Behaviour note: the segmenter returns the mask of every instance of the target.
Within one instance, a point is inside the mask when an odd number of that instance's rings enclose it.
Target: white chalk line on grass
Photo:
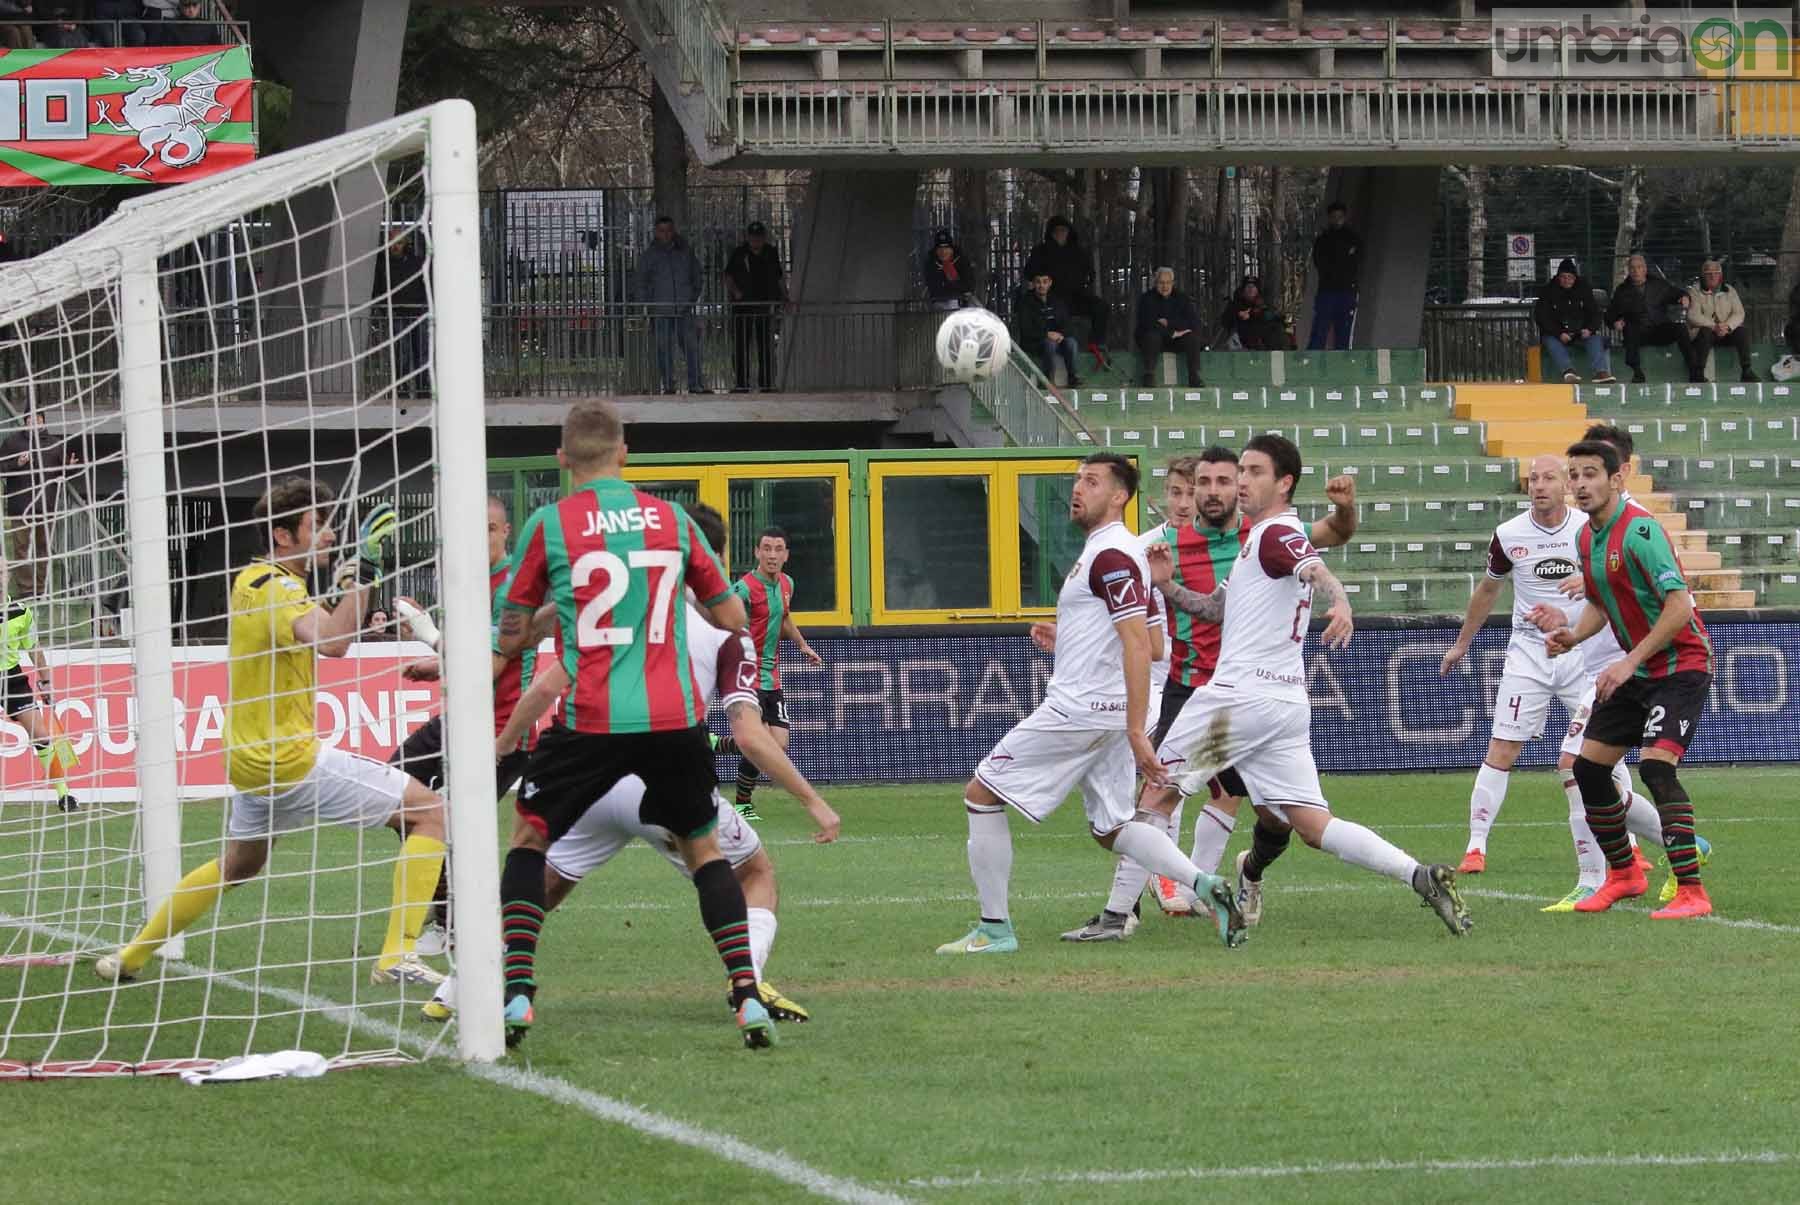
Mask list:
[[[764,1150],[729,1134],[703,1128],[583,1088],[559,1078],[505,1064],[460,1063],[460,1069],[473,1078],[577,1108],[597,1118],[649,1136],[687,1146],[715,1158],[769,1175],[824,1198],[853,1205],[906,1205],[907,1198],[894,1192],[835,1176],[776,1150]],[[348,1028],[361,1028],[416,1054],[425,1054],[440,1043],[429,1042],[387,1021],[331,999],[249,981],[173,959],[165,964],[178,975],[207,978],[210,982],[254,996],[264,997],[319,1015]],[[33,930],[60,940],[82,941],[81,934],[0,913],[0,923]]]
[[[1000,1175],[932,1176],[902,1181],[906,1188],[933,1190],[1022,1187],[1079,1184],[1106,1185],[1192,1180],[1233,1180],[1405,1173],[1503,1172],[1515,1171],[1787,1165],[1800,1161],[1800,1156],[1779,1151],[1726,1152],[1673,1155],[1620,1154],[1553,1156],[1507,1159],[1434,1159],[1354,1161],[1231,1167],[1068,1171]]]

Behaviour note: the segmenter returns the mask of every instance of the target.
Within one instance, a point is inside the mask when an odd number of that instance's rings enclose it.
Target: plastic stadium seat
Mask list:
[[[917,41],[938,44],[954,42],[957,36],[956,31],[952,29],[943,27],[917,27],[908,31],[908,35]]]
[[[1387,25],[1366,24],[1357,27],[1354,31],[1356,37],[1362,40],[1386,44],[1389,33]]]
[[[1038,38],[1038,32],[1035,26],[1027,25],[1017,27],[1012,30],[1012,36],[1017,40],[1029,42],[1036,42]]]
[[[793,45],[801,43],[805,37],[805,31],[798,29],[782,27],[768,29],[762,33],[763,40],[770,45]]]
[[[1067,28],[1060,31],[1057,36],[1061,39],[1071,42],[1085,44],[1092,44],[1107,41],[1107,34],[1101,30],[1077,28]]]
[[[811,30],[811,37],[817,43],[823,45],[837,45],[850,42],[855,35],[852,31],[841,28],[826,28],[822,27]]]
[[[1490,30],[1479,26],[1461,26],[1454,29],[1452,33],[1455,40],[1463,42],[1480,42],[1484,43],[1490,40]]]
[[[1155,30],[1146,28],[1121,26],[1115,30],[1115,36],[1118,41],[1129,43],[1140,43],[1154,40]]]
[[[1287,43],[1297,41],[1301,36],[1299,30],[1289,26],[1265,26],[1258,31],[1263,41],[1277,43]]]
[[[1306,422],[1298,425],[1296,440],[1306,451],[1316,452],[1321,450],[1342,449],[1346,443],[1345,433],[1346,428],[1344,423],[1332,423]]]
[[[1202,37],[1202,33],[1199,29],[1183,28],[1169,28],[1162,31],[1163,37],[1167,40],[1173,42],[1199,42]]]
[[[966,28],[959,31],[960,39],[973,44],[989,44],[999,42],[1003,35],[1002,31],[993,29]]]
[[[1432,43],[1441,42],[1445,36],[1443,28],[1436,26],[1416,26],[1403,28],[1402,36],[1413,42],[1422,43]]]
[[[1221,28],[1220,35],[1222,42],[1240,42],[1249,40],[1254,33],[1248,25],[1228,25]]]
[[[1340,26],[1323,25],[1310,27],[1307,31],[1307,36],[1313,40],[1320,41],[1335,42],[1345,40],[1348,35],[1347,30]]]

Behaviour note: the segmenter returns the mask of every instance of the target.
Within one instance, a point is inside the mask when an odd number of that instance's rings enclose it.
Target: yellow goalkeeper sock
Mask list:
[[[164,942],[183,931],[215,905],[225,889],[220,862],[215,859],[191,871],[181,880],[176,889],[160,906],[132,942],[120,951],[119,957],[123,970],[135,975]]]
[[[383,968],[392,966],[413,949],[433,897],[446,854],[446,843],[435,838],[415,834],[406,838],[394,870],[393,895],[386,938],[378,965]]]

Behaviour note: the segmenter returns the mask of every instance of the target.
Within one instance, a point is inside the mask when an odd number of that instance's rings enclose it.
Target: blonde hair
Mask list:
[[[599,399],[589,399],[573,404],[564,420],[561,438],[561,447],[567,459],[576,464],[590,466],[602,463],[623,445],[623,425],[616,409],[610,402]]]

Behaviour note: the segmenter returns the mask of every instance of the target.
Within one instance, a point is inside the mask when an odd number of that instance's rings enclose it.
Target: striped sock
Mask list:
[[[509,851],[504,864],[501,883],[505,994],[507,998],[522,994],[528,997],[535,997],[535,955],[545,914],[544,899],[544,853],[536,850],[516,848]]]
[[[758,778],[758,769],[748,758],[740,757],[736,779],[736,794],[735,801],[737,805],[744,806],[752,803],[752,797]]]
[[[1626,826],[1627,805],[1614,794],[1603,804],[1597,805],[1586,798],[1584,793],[1584,805],[1589,825],[1598,846],[1609,867],[1620,870],[1629,867],[1634,863]],[[1611,791],[1610,777],[1607,782],[1607,790]]]
[[[1669,865],[1679,885],[1696,885],[1700,883],[1697,846],[1694,830],[1694,812],[1691,802],[1683,801],[1658,805]]]
[[[755,994],[757,981],[752,957],[747,907],[739,884],[726,859],[718,858],[703,865],[694,872],[693,881],[698,895],[702,921],[713,941],[731,982],[734,1006],[741,998]]]

